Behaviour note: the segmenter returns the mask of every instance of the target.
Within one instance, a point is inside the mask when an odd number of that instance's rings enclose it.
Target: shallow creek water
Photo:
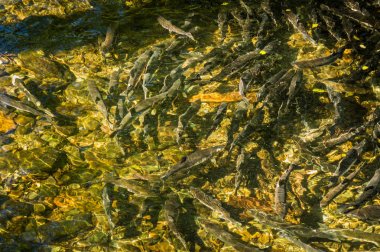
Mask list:
[[[376,251],[380,245],[380,185],[379,154],[380,133],[379,86],[379,20],[371,17],[379,13],[379,1],[323,3],[318,1],[289,2],[275,1],[50,1],[0,1],[0,251],[306,251]]]

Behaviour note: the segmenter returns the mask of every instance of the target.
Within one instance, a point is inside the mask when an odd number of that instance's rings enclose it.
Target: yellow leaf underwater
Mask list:
[[[0,110],[0,132],[2,132],[4,133],[9,131],[15,129],[16,125],[13,120],[8,117],[2,112]]]

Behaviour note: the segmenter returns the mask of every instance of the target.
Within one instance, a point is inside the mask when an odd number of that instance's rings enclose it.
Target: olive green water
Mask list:
[[[327,147],[325,142],[371,121],[379,104],[378,67],[369,61],[379,55],[376,31],[354,30],[343,56],[332,64],[313,69],[303,69],[302,85],[285,115],[280,117],[277,112],[287,100],[287,96],[272,94],[284,86],[273,86],[268,104],[259,100],[256,95],[267,80],[281,70],[293,69],[291,62],[327,56],[345,42],[335,41],[321,24],[317,25],[308,17],[311,6],[286,6],[299,12],[308,31],[321,37],[314,47],[281,18],[281,9],[273,10],[281,22],[275,27],[270,18],[259,37],[257,33],[261,18],[260,4],[246,1],[256,12],[250,32],[245,39],[238,21],[231,16],[228,22],[225,41],[221,41],[217,20],[219,11],[245,10],[238,2],[182,4],[180,8],[171,2],[95,2],[79,1],[77,5],[62,1],[23,1],[0,10],[0,55],[4,54],[0,74],[0,92],[35,107],[22,90],[12,85],[12,76],[21,76],[26,88],[58,117],[51,119],[33,114],[1,104],[0,125],[0,251],[185,251],[236,251],[237,247],[221,238],[220,234],[203,223],[202,218],[217,223],[220,229],[232,233],[235,239],[252,248],[274,251],[303,251],[302,244],[324,251],[350,251],[377,250],[380,245],[380,228],[378,220],[360,220],[356,217],[340,213],[337,207],[354,201],[379,167],[378,150],[379,139],[373,136],[376,126],[369,123],[365,130],[345,142]],[[120,122],[118,100],[122,98],[122,107],[127,111],[144,99],[142,80],[138,80],[134,93],[126,98],[119,96],[127,87],[136,60],[144,53],[159,47],[162,51],[147,92],[148,98],[157,95],[165,84],[169,88],[178,79],[182,80],[181,86],[172,98],[154,104],[139,114],[115,136],[111,134]],[[246,93],[247,111],[233,137],[237,138],[252,118],[260,118],[252,133],[245,137],[228,154],[228,148],[212,156],[205,162],[177,176],[164,181],[160,177],[187,155],[198,150],[227,144],[229,130],[238,109],[244,103],[238,89],[240,74],[256,64],[261,67]],[[371,143],[360,155],[363,167],[349,186],[328,207],[320,207],[320,201],[327,192],[330,177],[349,150],[364,139],[370,139]],[[276,182],[292,162],[300,167],[289,175],[286,218],[282,220],[274,207]],[[200,203],[189,191],[190,186],[197,187],[222,202],[222,206],[242,225],[237,227]],[[239,69],[236,74],[217,81],[207,81],[240,56],[257,49],[257,57]],[[321,79],[331,79],[330,87],[344,99],[339,125],[335,127],[335,108]],[[192,34],[197,42],[168,32],[156,21],[160,15]],[[181,141],[177,141],[179,118],[199,98],[201,102],[200,109],[188,120]],[[88,81],[93,81],[101,94],[109,114],[108,122],[89,92]],[[186,248],[175,233],[167,216],[169,199],[178,196],[175,225],[185,242]],[[205,55],[216,49],[226,52],[207,64],[216,64],[196,81],[190,80],[207,65]],[[206,138],[221,102],[227,102],[226,114],[218,127]],[[118,24],[112,45],[106,50],[100,50],[108,27]],[[341,83],[338,78],[359,72],[359,77],[353,84]],[[298,227],[304,234],[289,240],[283,233]],[[110,77],[117,71],[121,72],[114,92],[109,89]],[[367,205],[379,205],[379,195],[368,199]],[[317,234],[329,234],[327,239],[305,232],[315,229]],[[277,40],[273,50],[262,50],[265,45]],[[242,181],[235,194],[235,176]],[[236,172],[240,156],[245,164]],[[185,71],[169,73],[178,67]],[[357,168],[356,163],[344,177]],[[263,215],[257,219],[256,211]],[[357,235],[347,235],[351,230]]]

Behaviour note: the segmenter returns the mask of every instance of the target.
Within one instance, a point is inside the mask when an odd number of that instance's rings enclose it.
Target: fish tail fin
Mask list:
[[[187,31],[186,35],[192,40],[197,43],[198,43],[198,42],[189,31],[188,33]]]
[[[352,204],[342,204],[337,207],[338,212],[343,213],[341,214],[346,214],[351,211],[355,209],[354,205]]]

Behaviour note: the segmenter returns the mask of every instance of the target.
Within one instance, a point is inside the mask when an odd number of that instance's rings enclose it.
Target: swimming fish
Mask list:
[[[52,118],[55,117],[54,113],[52,112],[47,108],[43,106],[39,99],[30,92],[25,86],[20,76],[14,75],[12,77],[12,84],[18,88],[25,94],[29,101],[31,101],[37,108],[45,113],[50,117]]]
[[[150,58],[153,53],[152,50],[148,49],[143,53],[139,55],[132,68],[130,71],[130,75],[128,81],[127,90],[122,93],[121,95],[129,96],[129,92],[135,88],[141,79],[148,63]]]
[[[111,25],[107,28],[106,35],[106,36],[103,42],[101,42],[100,46],[100,50],[103,55],[108,51],[114,41],[116,31],[118,27],[118,24],[116,23]]]
[[[162,180],[166,180],[171,176],[176,173],[180,171],[188,170],[195,166],[199,165],[206,162],[211,159],[214,155],[224,149],[223,146],[217,146],[213,147],[209,147],[211,148],[197,150],[194,152],[183,158],[180,162],[175,165],[161,177]]]
[[[341,58],[345,49],[345,47],[342,47],[337,50],[337,51],[333,53],[328,56],[310,60],[297,61],[292,63],[295,66],[302,69],[305,68],[312,68],[326,65],[330,64],[334,62],[338,59]]]
[[[30,113],[37,116],[46,117],[49,119],[51,119],[52,118],[48,115],[25,104],[10,97],[4,94],[0,94],[0,102],[6,105],[17,109],[23,111]]]
[[[105,184],[102,191],[102,201],[103,209],[107,218],[110,230],[113,230],[115,226],[114,222],[112,220],[111,210],[111,206],[112,204],[109,196],[110,190],[110,185],[109,183],[105,183]]]
[[[187,252],[188,250],[189,252],[188,246],[183,236],[179,231],[176,224],[176,220],[178,219],[180,203],[178,197],[178,196],[173,193],[170,193],[165,201],[163,209],[165,218],[168,223],[169,228],[171,232],[175,235]]]
[[[320,202],[320,206],[323,207],[325,207],[329,205],[332,201],[334,199],[348,187],[348,186],[356,176],[361,169],[364,164],[364,162],[360,163],[357,168],[340,182],[339,184],[332,188],[325,194]]]
[[[254,252],[263,251],[263,250],[250,244],[246,243],[241,240],[236,238],[233,234],[227,231],[221,226],[204,219],[198,218],[197,220],[206,231],[214,236],[223,242],[229,245],[235,249],[236,251],[243,252]]]
[[[228,149],[231,145],[233,141],[234,134],[238,131],[241,123],[247,115],[248,107],[247,103],[244,101],[240,101],[242,102],[239,102],[231,120],[231,123],[229,128],[227,134],[228,139],[227,140],[226,149]]]
[[[220,40],[223,41],[225,39],[227,30],[226,21],[227,23],[227,13],[224,11],[220,11],[218,14],[218,18],[217,20],[220,37]]]
[[[375,172],[373,176],[367,184],[363,190],[363,191],[355,201],[351,203],[344,205],[343,205],[339,208],[343,209],[343,213],[347,213],[354,209],[355,209],[362,205],[367,201],[377,194],[380,190],[380,168],[375,171]]]
[[[161,16],[160,15],[157,19],[157,20],[162,27],[166,29],[170,32],[172,32],[181,35],[185,36],[196,42],[195,38],[193,36],[190,32],[186,32],[180,28],[174,25],[168,20],[164,18]]]
[[[348,216],[352,216],[361,220],[366,221],[379,221],[380,219],[380,205],[370,205],[362,208],[356,209],[347,213]]]
[[[265,11],[264,12],[270,16],[276,27],[278,25],[277,22],[276,18],[274,16],[273,12],[270,7],[270,3],[269,0],[263,0],[265,1],[261,1],[260,4],[261,8]]]
[[[222,102],[219,106],[215,116],[214,116],[212,125],[211,126],[211,127],[206,134],[205,139],[206,139],[210,136],[212,132],[216,130],[216,129],[219,125],[223,119],[225,114],[227,110],[227,104],[226,102]]]
[[[179,116],[178,121],[178,125],[176,131],[176,140],[178,145],[182,144],[181,143],[183,134],[186,129],[188,124],[193,116],[198,112],[201,106],[201,100],[198,99],[192,103],[191,104],[185,112]]]
[[[287,188],[287,184],[290,174],[294,169],[298,168],[298,166],[294,164],[291,164],[287,170],[282,174],[277,182],[275,190],[275,198],[274,196],[275,202],[274,209],[279,216],[283,219],[284,219],[287,213],[288,208],[286,200]]]
[[[283,237],[308,252],[322,252],[323,250],[316,249],[314,248],[310,245],[304,242],[294,235],[291,234],[291,233],[284,230],[279,232],[279,236]]]
[[[356,145],[348,151],[346,155],[339,163],[333,175],[330,179],[331,183],[336,183],[339,177],[347,172],[358,160],[361,154],[369,144],[368,140],[364,139],[360,143]]]
[[[232,218],[227,210],[223,208],[220,201],[207,194],[200,189],[195,187],[190,187],[190,192],[192,196],[205,206],[219,214],[220,217],[225,220],[237,226],[241,226],[241,223],[240,223]]]
[[[89,80],[91,79],[87,80],[87,87],[90,95],[92,99],[103,116],[108,125],[111,130],[113,129],[113,124],[109,121],[109,117],[108,110],[97,87],[94,80]]]
[[[317,45],[317,43],[307,32],[305,28],[302,23],[299,22],[299,19],[296,14],[295,14],[290,10],[288,10],[283,13],[294,28],[296,30],[301,33],[303,37],[311,43],[312,43],[313,47]]]

